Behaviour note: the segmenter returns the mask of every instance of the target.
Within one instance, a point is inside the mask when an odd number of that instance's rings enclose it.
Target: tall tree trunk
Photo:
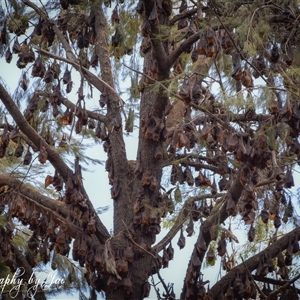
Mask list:
[[[148,171],[160,182],[162,174],[162,169],[159,161],[154,159],[154,155],[158,142],[148,140],[144,137],[144,133],[140,130],[139,135],[139,143],[137,152],[140,160],[142,161],[142,173],[138,175],[135,170],[136,164],[130,165],[126,159],[125,145],[123,140],[122,129],[116,130],[112,124],[115,117],[121,114],[122,105],[116,95],[109,93],[109,102],[107,108],[107,120],[106,125],[109,131],[109,143],[110,147],[107,158],[112,160],[113,173],[116,174],[112,180],[114,185],[116,180],[120,190],[118,195],[114,200],[114,235],[112,238],[112,244],[115,251],[122,251],[126,244],[130,242],[124,234],[134,221],[133,206],[138,196],[138,191],[142,186],[142,178],[144,173]],[[122,286],[118,286],[114,289],[107,289],[106,296],[108,300],[113,299],[143,299],[144,286],[148,279],[149,274],[153,265],[153,257],[138,247],[135,247],[135,257],[132,263],[129,267],[130,276],[133,283],[133,294],[128,294]],[[111,86],[114,87],[112,72],[112,68],[108,52],[109,46],[108,47],[107,27],[101,5],[95,8],[96,26],[96,51],[99,57],[102,79]],[[161,119],[163,110],[160,108],[158,113],[153,111],[152,105],[155,101],[157,97],[161,97],[161,105],[163,109],[166,97],[153,92],[150,86],[144,90],[141,101],[140,111],[144,116],[156,114]],[[142,246],[144,242],[148,246],[144,249],[148,251],[155,240],[155,234],[142,230],[137,226],[134,231],[136,243]],[[153,192],[145,188],[144,199],[150,206],[157,202],[159,191],[159,184]]]

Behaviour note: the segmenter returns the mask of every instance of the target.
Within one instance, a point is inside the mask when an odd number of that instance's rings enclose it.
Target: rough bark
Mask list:
[[[114,233],[116,234],[124,229],[123,221],[128,225],[130,224],[131,216],[130,207],[132,202],[130,196],[131,192],[130,189],[132,178],[131,171],[127,161],[125,145],[123,138],[122,128],[119,130],[115,130],[111,124],[114,117],[121,114],[121,109],[118,97],[114,93],[109,93],[109,100],[107,108],[107,118],[106,125],[110,133],[109,137],[110,151],[109,155],[111,155],[114,172],[118,178],[120,189],[119,196],[114,201]],[[112,66],[110,60],[108,49],[109,49],[106,19],[101,6],[94,6],[95,12],[95,21],[96,37],[95,50],[98,55],[99,59],[101,74],[102,79],[111,86],[114,86],[114,82],[112,72]],[[102,89],[101,92],[105,92]]]

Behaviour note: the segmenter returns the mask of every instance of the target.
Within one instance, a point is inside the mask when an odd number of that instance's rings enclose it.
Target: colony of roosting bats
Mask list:
[[[154,142],[163,141],[167,147],[168,153],[175,154],[178,149],[184,148],[190,151],[200,139],[208,146],[208,155],[203,160],[209,163],[222,177],[217,186],[215,180],[211,182],[206,173],[194,162],[185,161],[180,164],[173,164],[170,179],[172,185],[187,183],[190,186],[200,186],[211,187],[213,193],[229,190],[231,169],[228,162],[228,156],[232,156],[240,167],[240,179],[244,189],[238,205],[233,201],[231,193],[227,193],[226,210],[229,216],[240,213],[246,225],[250,225],[248,236],[249,242],[255,239],[255,230],[253,224],[258,206],[256,193],[262,172],[268,173],[272,162],[274,149],[270,139],[274,141],[282,135],[280,123],[285,124],[288,129],[286,157],[300,155],[300,146],[298,141],[300,113],[299,104],[293,99],[287,99],[284,106],[272,96],[269,112],[272,118],[261,120],[257,131],[249,127],[242,133],[229,124],[231,119],[198,79],[186,76],[178,90],[178,96],[186,105],[185,122],[172,129],[166,127],[166,119],[172,108],[170,102],[161,118],[148,114],[141,117],[141,130],[145,138]],[[78,91],[78,101],[74,109],[67,108],[63,114],[59,111],[64,99],[61,92],[63,84],[67,93],[71,92],[73,84],[68,66],[60,79],[60,67],[55,61],[46,68],[40,54],[36,57],[27,38],[20,44],[16,36],[11,52],[9,46],[6,52],[6,60],[9,64],[14,53],[18,55],[17,67],[24,69],[29,63],[33,63],[31,76],[41,78],[48,84],[58,80],[47,101],[39,92],[35,92],[24,112],[24,116],[29,123],[36,112],[46,113],[51,107],[54,119],[61,115],[59,121],[61,125],[71,125],[75,119],[75,132],[79,135],[84,125],[95,131],[95,136],[102,140],[104,149],[108,156],[105,167],[108,174],[112,198],[117,199],[120,189],[118,177],[114,173],[109,138],[105,124],[89,118],[85,106],[82,83]],[[24,196],[12,191],[1,194],[1,213],[8,204],[10,218],[16,217],[33,232],[28,242],[28,246],[35,256],[39,253],[45,263],[49,261],[48,247],[63,255],[68,255],[72,239],[65,224],[47,210],[43,211]],[[142,170],[140,160],[138,155],[135,170],[136,176],[140,176],[142,183],[133,209],[135,214],[131,230],[138,228],[143,232],[152,235],[154,244],[155,237],[160,231],[161,218],[174,210],[171,199],[166,195],[162,195],[155,207],[150,207],[143,200],[145,190],[154,191],[159,184],[157,178],[147,170]],[[70,173],[66,183],[56,170],[54,176],[46,176],[45,186],[52,184],[58,192],[65,191],[60,200],[70,207],[72,214],[68,218],[79,225],[90,237],[96,232],[94,215],[90,213],[80,189],[82,182],[80,165],[76,159],[74,175]],[[252,75],[256,78],[268,74],[269,65],[276,69],[276,64],[283,62],[287,68],[293,64],[293,55],[290,46],[281,51],[277,45],[273,45],[270,52],[261,53],[252,61],[253,73],[246,65],[243,69],[240,64],[235,67],[231,76],[237,81],[238,91],[244,86],[249,92],[253,87]],[[287,198],[283,188],[290,188],[294,185],[292,172],[289,170],[276,176],[272,202],[266,197],[260,214],[263,222],[273,221],[275,229],[292,217],[293,211],[291,200]],[[103,287],[102,275],[107,273],[105,262],[107,254],[105,249],[95,248],[85,234],[79,233],[74,238],[72,254],[73,259],[93,273],[90,284],[100,291]],[[82,65],[96,67],[98,63],[98,57],[94,52],[89,61],[82,50],[94,44],[95,34],[93,13],[88,17],[80,15],[75,27],[71,28],[68,22],[68,15],[61,16],[56,24],[69,41],[77,44],[82,60]],[[194,63],[202,56],[215,59],[220,51],[230,56],[234,47],[235,35],[222,29],[216,31],[209,25],[204,31],[197,44],[186,49]],[[151,47],[151,26],[157,22],[159,15],[162,11],[169,17],[173,11],[170,1],[157,1],[148,19],[144,19],[141,31],[142,38],[141,52],[149,57],[139,89],[143,92],[145,84],[152,84],[157,80],[158,64]],[[129,275],[129,267],[135,254],[133,245],[129,243],[126,248],[113,254],[121,281],[114,275],[109,275],[108,285],[111,289],[121,284],[128,293],[132,293],[132,283]],[[252,298],[256,295],[255,288],[247,275],[238,274],[225,293],[227,299],[232,299],[238,295]],[[16,144],[15,157],[22,157],[25,148],[18,128],[11,128],[6,124],[1,136],[0,157],[4,157],[10,140]],[[9,242],[13,229],[13,225],[11,220],[5,228],[1,227],[1,255],[13,272],[17,266],[13,250]],[[55,33],[50,22],[40,18],[32,35],[40,36],[40,45],[51,46],[54,41]],[[287,266],[291,265],[293,253],[299,251],[298,240],[290,242],[284,257],[281,252],[277,258],[279,269],[276,273],[287,280]],[[208,217],[213,205],[203,201],[200,206],[195,204],[186,228],[187,236],[191,236],[193,232],[193,224],[201,217]],[[40,163],[46,163],[48,154],[45,145],[55,146],[54,140],[48,129],[39,149],[32,146],[34,151],[40,151],[38,157]],[[178,19],[177,26],[178,30],[188,29],[183,39],[189,38],[196,28],[195,19],[186,17]],[[275,269],[269,256],[262,256],[257,269],[257,276],[265,276]],[[163,251],[163,255],[158,257],[158,267],[168,267],[169,260],[173,259],[174,250],[171,242]],[[192,120],[191,107],[197,108],[204,100],[209,102],[208,115]],[[187,289],[196,284],[199,298],[204,297],[206,291],[201,280],[195,283],[193,274],[187,280]],[[226,242],[227,236],[223,234],[218,242],[217,251],[221,257],[226,253]],[[112,47],[118,48],[122,41],[122,35],[117,28],[112,38]],[[102,109],[108,104],[109,94],[104,88],[100,96],[99,104]],[[118,113],[112,121],[114,130],[119,131],[123,124]],[[159,142],[153,157],[158,160],[162,160],[164,155],[162,146]],[[199,253],[208,250],[204,238],[200,236],[197,248]],[[177,48],[177,44],[171,40],[166,48],[167,55],[171,55]],[[30,165],[32,158],[29,145],[23,159],[24,165]],[[191,261],[196,273],[201,264],[198,255],[193,255]],[[13,32],[18,36],[24,34],[29,24],[23,24]],[[67,9],[69,5],[76,4],[81,1],[60,0],[63,9]],[[183,68],[179,59],[173,66],[175,74],[181,73]],[[183,228],[177,243],[181,250],[185,245]],[[112,24],[119,23],[118,11],[114,9],[112,15]],[[1,44],[8,44],[6,28],[1,33]],[[183,0],[179,8],[179,13],[185,13],[188,4]],[[251,121],[256,112],[250,110],[245,116],[245,121]],[[29,87],[25,73],[20,86],[25,90]],[[136,9],[139,14],[144,14],[143,2],[139,1]],[[149,283],[145,282],[144,296],[149,295]],[[66,144],[65,134],[58,145],[63,148]],[[186,290],[187,299],[194,296],[192,290]],[[209,250],[206,259],[213,259],[214,254]],[[181,198],[180,191],[176,188],[174,197]],[[33,268],[36,264],[35,259],[28,259]],[[229,271],[231,267],[228,261],[223,267]],[[198,172],[198,176],[193,176],[192,167]],[[286,87],[292,87],[293,82],[286,82]],[[280,210],[283,205],[285,214],[280,215]],[[140,247],[147,249],[147,245],[140,244]],[[267,294],[268,285],[262,290]],[[156,273],[156,265],[151,272]],[[212,239],[218,238],[212,234]]]

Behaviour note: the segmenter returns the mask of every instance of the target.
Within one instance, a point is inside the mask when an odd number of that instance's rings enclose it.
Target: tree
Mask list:
[[[7,63],[17,56],[17,67],[22,70],[18,93],[10,96],[3,81],[0,85],[0,98],[3,104],[0,157],[3,161],[12,164],[31,165],[21,179],[7,172],[0,175],[1,197],[1,212],[6,221],[1,226],[1,263],[9,268],[12,273],[21,266],[25,269],[24,280],[28,281],[38,257],[45,263],[49,262],[49,250],[57,254],[70,257],[86,270],[84,276],[91,288],[91,299],[95,298],[95,291],[104,291],[107,299],[143,299],[149,295],[149,277],[168,265],[174,254],[174,236],[181,231],[177,244],[181,250],[185,245],[185,237],[193,234],[195,221],[201,224],[186,272],[180,299],[237,299],[248,298],[275,299],[298,298],[299,291],[294,284],[300,275],[293,276],[292,258],[299,250],[300,226],[294,211],[295,199],[288,190],[294,186],[293,171],[299,163],[299,54],[299,21],[300,9],[298,1],[183,1],[160,0],[120,1],[112,4],[110,0],[98,1],[65,0],[40,2],[13,0],[1,10],[1,52]],[[105,165],[114,209],[113,232],[111,236],[102,223],[85,190],[81,167],[82,149],[66,145],[77,136],[99,139],[107,156]],[[226,244],[235,239],[231,228],[225,229],[220,225],[229,218],[242,219],[247,227],[249,242],[255,240],[255,229],[273,226],[275,233],[265,249],[236,266],[226,253]],[[221,256],[227,274],[209,290],[200,272],[205,260],[213,260],[215,253]],[[48,161],[55,170],[53,176],[45,176],[45,187],[53,186],[52,193],[23,181]],[[138,147],[135,161],[127,160],[124,130],[130,133],[138,126]],[[17,247],[14,238],[14,224],[18,221],[31,232],[24,251]],[[118,74],[131,78],[130,97],[125,101],[119,93]],[[99,109],[87,109],[89,90],[100,92]],[[80,78],[76,102],[67,98],[73,87],[71,68]],[[164,218],[171,221],[168,233],[161,241],[155,241]],[[159,299],[174,299],[173,290],[162,281],[165,288],[163,295],[157,292]],[[288,224],[291,231],[278,236],[282,223]],[[68,164],[64,158],[67,151],[74,156],[74,165]],[[29,79],[34,89],[29,95],[19,92],[28,90]],[[40,287],[35,299],[46,299]],[[61,130],[68,125],[68,138]],[[39,162],[30,161],[35,154]],[[137,68],[142,60],[143,69]],[[19,109],[26,104],[24,113]],[[211,247],[214,240],[217,248]]]

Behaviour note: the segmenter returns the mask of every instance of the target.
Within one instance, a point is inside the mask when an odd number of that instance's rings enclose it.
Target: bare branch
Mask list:
[[[290,282],[290,280],[279,280],[267,277],[262,277],[264,278],[260,277],[262,276],[252,275],[253,279],[257,281],[258,281],[275,285],[280,286],[284,285],[285,284]],[[298,294],[300,294],[300,289],[298,288],[296,288]],[[292,279],[293,281],[294,283],[294,279]]]

